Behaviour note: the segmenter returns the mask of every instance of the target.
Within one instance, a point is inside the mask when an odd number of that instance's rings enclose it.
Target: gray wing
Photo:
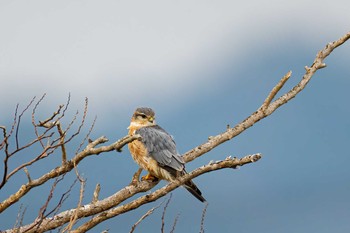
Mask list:
[[[166,166],[174,169],[181,172],[184,168],[184,162],[182,158],[177,151],[175,143],[172,136],[170,135],[163,129],[159,126],[155,125],[155,126],[144,127],[136,130],[135,134],[140,134],[142,138],[142,141],[146,147],[149,154],[153,158],[158,162],[160,166],[166,167]]]

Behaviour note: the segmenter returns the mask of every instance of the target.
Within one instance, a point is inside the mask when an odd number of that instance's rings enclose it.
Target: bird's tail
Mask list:
[[[203,197],[201,192],[195,184],[190,180],[191,181],[186,182],[184,185],[185,188],[194,196],[199,200],[202,202],[206,202],[205,198]]]

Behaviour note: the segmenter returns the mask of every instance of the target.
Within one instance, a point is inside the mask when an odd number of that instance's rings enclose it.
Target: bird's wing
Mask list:
[[[184,162],[182,158],[177,151],[175,143],[172,136],[167,133],[164,129],[157,125],[153,126],[145,127],[136,130],[135,134],[140,134],[142,138],[142,141],[147,149],[149,155],[157,161],[159,165],[165,167],[169,167],[178,171],[182,171],[184,168]]]

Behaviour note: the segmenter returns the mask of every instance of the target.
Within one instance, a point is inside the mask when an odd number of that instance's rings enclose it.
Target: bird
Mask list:
[[[155,120],[155,113],[150,107],[138,107],[132,115],[130,124],[128,128],[128,134],[133,135],[137,134],[141,136],[141,140],[135,140],[129,143],[128,146],[130,153],[134,161],[144,170],[148,171],[148,174],[142,177],[143,180],[155,181],[159,179],[165,180],[170,182],[175,180],[176,178],[187,174],[185,167],[185,163],[182,157],[177,150],[173,137],[157,124]],[[183,184],[183,185],[187,190],[201,202],[206,202],[206,201],[198,187],[194,184],[192,180],[190,180]]]

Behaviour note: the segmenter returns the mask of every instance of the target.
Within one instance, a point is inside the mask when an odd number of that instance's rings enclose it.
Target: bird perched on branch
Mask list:
[[[135,140],[128,144],[129,149],[132,156],[136,163],[143,169],[149,172],[148,174],[142,177],[142,180],[149,180],[153,181],[159,179],[163,179],[168,181],[172,181],[186,173],[183,159],[176,149],[176,145],[172,136],[155,123],[155,113],[151,108],[141,107],[142,108],[137,108],[132,116],[130,126],[128,127],[129,131],[129,135],[139,134],[142,138],[141,140]],[[201,202],[206,201],[201,194],[201,192],[195,184],[191,180],[182,185]]]

